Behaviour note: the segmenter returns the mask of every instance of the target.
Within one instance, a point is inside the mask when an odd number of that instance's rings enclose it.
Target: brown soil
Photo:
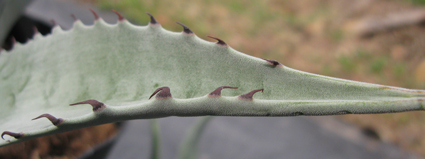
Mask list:
[[[96,145],[101,143],[106,140],[110,138],[117,133],[116,125],[112,124],[104,124],[106,125],[101,125],[72,131],[48,136],[42,137],[27,141],[0,148],[0,159],[41,159],[39,158],[48,159],[69,159],[76,158],[80,156],[85,152]]]

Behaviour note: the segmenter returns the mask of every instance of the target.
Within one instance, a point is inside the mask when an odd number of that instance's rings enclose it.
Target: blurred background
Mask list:
[[[118,11],[131,22],[138,25],[146,25],[150,19],[145,12],[151,13],[164,28],[173,31],[179,32],[183,29],[174,22],[178,21],[186,25],[198,36],[206,40],[216,41],[205,37],[209,35],[222,39],[233,48],[250,55],[263,58],[276,60],[286,66],[308,72],[346,79],[386,85],[417,89],[425,89],[425,0],[419,0],[270,0],[149,0],[56,0],[75,3],[85,9],[90,8],[98,8],[100,12],[114,10]],[[366,134],[385,143],[395,144],[405,151],[425,157],[425,112],[421,111],[390,114],[356,115],[345,115],[337,116],[338,120],[342,120],[357,126]],[[69,24],[73,21],[69,15]]]

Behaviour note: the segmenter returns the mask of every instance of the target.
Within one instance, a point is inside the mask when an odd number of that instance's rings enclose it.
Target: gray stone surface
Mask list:
[[[360,129],[341,122],[334,117],[278,117],[274,118],[258,117],[214,117],[207,127],[200,142],[200,158],[203,159],[262,159],[266,158],[275,159],[286,158],[284,159],[298,158],[318,158],[337,159],[341,158],[350,159],[372,159],[383,158],[394,159],[419,158],[402,151],[394,145],[383,143],[375,139],[370,138],[362,134]],[[149,121],[145,120],[137,120],[128,122],[121,137],[113,148],[109,155],[109,159],[119,158],[123,159],[142,158],[148,158],[150,150],[150,132]],[[198,118],[183,118],[172,117],[168,118],[160,119],[162,143],[161,154],[164,159],[176,158],[179,145],[180,145],[186,131],[195,123]],[[347,129],[342,131],[338,129]]]

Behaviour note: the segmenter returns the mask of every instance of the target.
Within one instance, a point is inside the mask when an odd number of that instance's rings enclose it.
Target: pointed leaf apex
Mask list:
[[[155,91],[154,92],[149,98],[150,99],[156,94],[158,94],[154,97],[157,99],[165,99],[170,98],[172,97],[170,92],[170,88],[168,87],[163,87],[159,88]]]
[[[93,110],[94,112],[99,111],[106,107],[104,104],[105,103],[102,103],[96,100],[90,99],[92,100],[88,100],[76,103],[70,104],[70,106],[84,104],[90,104],[93,108]]]
[[[118,21],[124,21],[125,19],[120,13],[114,10],[111,10],[116,13],[118,17]]]
[[[100,17],[98,15],[93,9],[89,8],[90,12],[91,11],[95,18],[95,20],[99,20]]]
[[[25,134],[21,133],[16,133],[8,131],[4,131],[1,135],[1,137],[4,141],[4,135],[8,135],[14,137],[15,139],[19,139],[20,138]]]
[[[213,39],[214,39],[218,41],[216,44],[223,46],[228,46],[224,41],[218,38],[211,36],[206,36]]]
[[[223,86],[219,87],[215,90],[207,95],[210,97],[220,97],[221,95],[221,93],[222,89],[227,88],[233,89],[237,89],[238,87]]]
[[[256,89],[258,90],[254,90],[246,94],[238,96],[239,99],[252,101],[253,100],[253,96],[255,93],[261,91],[262,93],[264,89]]]
[[[148,14],[150,17],[150,22],[148,22],[152,25],[159,24],[156,20],[153,16],[151,16],[153,15],[148,12],[145,13]]]
[[[43,114],[31,120],[35,120],[40,118],[45,117],[52,122],[53,125],[57,126],[61,124],[64,120],[61,118],[57,118],[49,114]]]
[[[184,30],[183,31],[184,33],[189,34],[193,34],[193,32],[185,25],[179,22],[175,22],[178,24],[182,26]]]

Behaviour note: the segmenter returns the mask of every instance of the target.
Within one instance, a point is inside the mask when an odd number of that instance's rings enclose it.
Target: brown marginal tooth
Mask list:
[[[61,124],[64,120],[61,118],[57,118],[49,114],[43,114],[31,120],[35,120],[40,118],[45,117],[52,122],[53,125],[57,126]]]
[[[263,92],[264,89],[256,89],[258,90],[254,90],[246,94],[238,96],[239,99],[246,100],[250,100],[250,101],[254,99],[252,98],[255,93],[261,91]]]
[[[93,9],[89,8],[90,12],[91,11],[95,18],[95,20],[98,20],[100,17],[98,15]]]
[[[75,22],[76,21],[78,20],[74,14],[71,14],[71,16]]]
[[[40,33],[39,32],[36,26],[33,26],[34,34]]]
[[[160,87],[162,88],[158,88],[149,98],[150,99],[156,94],[158,94],[154,97],[157,99],[165,99],[170,98],[172,97],[170,92],[170,88],[168,87]]]
[[[218,38],[210,36],[206,36],[213,39],[214,39],[218,41],[217,44],[220,45],[224,46],[228,46],[224,41]]]
[[[19,139],[20,138],[25,134],[21,133],[16,133],[8,131],[4,131],[1,135],[1,137],[4,141],[4,135],[8,135],[14,137],[15,139]]]
[[[114,10],[111,10],[116,13],[118,17],[118,21],[122,21],[126,19],[118,12]]]
[[[184,33],[189,34],[193,34],[193,33],[188,27],[183,24],[179,22],[175,22],[178,24],[182,26],[184,30],[183,31]]]
[[[76,103],[70,104],[70,106],[84,104],[89,104],[93,107],[93,111],[99,111],[106,107],[104,104],[105,103],[102,103],[96,100],[90,99],[92,100],[88,100]]]
[[[145,13],[148,14],[150,17],[150,22],[149,23],[153,25],[158,24],[159,24],[156,20],[152,15],[153,14],[151,14],[147,12]]]
[[[270,64],[274,66],[282,66],[282,64],[275,60],[262,59],[268,62]]]
[[[219,87],[215,90],[207,95],[210,97],[220,97],[221,95],[221,93],[222,89],[227,88],[233,89],[237,89],[238,87],[223,86]]]
[[[54,27],[57,25],[56,21],[52,19],[53,20],[50,20],[52,24],[53,28]]]

